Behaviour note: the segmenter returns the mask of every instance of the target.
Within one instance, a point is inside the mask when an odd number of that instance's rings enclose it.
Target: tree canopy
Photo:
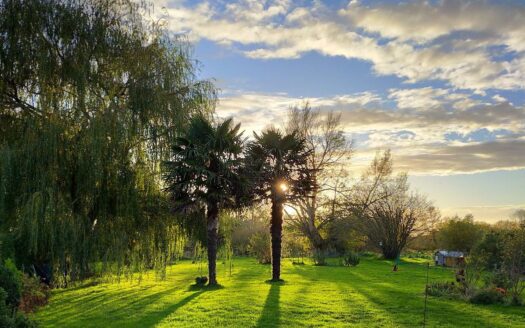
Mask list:
[[[2,231],[7,232],[12,251],[20,261],[45,266],[51,265],[56,273],[66,273],[69,280],[91,273],[90,262],[99,261],[116,266],[119,270],[133,263],[161,267],[176,248],[177,226],[171,221],[166,199],[160,188],[160,163],[170,156],[170,141],[178,135],[193,114],[212,110],[216,93],[209,82],[196,80],[195,66],[185,42],[169,36],[160,25],[145,20],[141,12],[148,9],[129,1],[91,0],[61,1],[31,0],[5,0],[0,5],[0,213]]]
[[[348,202],[349,214],[356,217],[358,228],[376,248],[380,249],[384,257],[388,259],[396,259],[411,238],[415,235],[429,230],[439,218],[439,212],[426,198],[416,193],[410,192],[406,174],[402,173],[392,177],[393,167],[390,151],[386,151],[382,154],[378,153],[368,170],[364,174],[353,190]]]
[[[215,126],[208,119],[200,114],[192,118],[188,129],[184,136],[177,138],[173,148],[173,159],[165,163],[166,168],[165,181],[176,211],[184,215],[206,211],[207,221],[207,240],[209,275],[209,283],[213,285],[217,283],[215,268],[217,247],[219,210],[233,208],[237,205],[236,196],[242,189],[240,170],[242,162],[241,157],[244,142],[239,124],[234,127],[231,118]],[[202,220],[198,220],[196,224],[203,224]]]
[[[285,134],[276,129],[272,128],[255,135],[255,140],[248,144],[245,161],[245,175],[250,177],[249,182],[250,194],[256,200],[270,200],[272,204],[271,214],[270,231],[272,238],[272,281],[280,281],[280,268],[283,218],[283,204],[303,197],[307,197],[309,193],[316,185],[312,178],[312,170],[306,165],[312,150],[307,148],[305,139],[295,131]]]

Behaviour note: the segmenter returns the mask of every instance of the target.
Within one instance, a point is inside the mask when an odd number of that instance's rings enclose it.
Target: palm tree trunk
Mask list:
[[[275,199],[272,202],[272,214],[270,230],[271,234],[272,250],[272,281],[280,281],[280,275],[281,253],[282,234],[283,214],[283,205],[282,200],[273,198]]]
[[[218,205],[215,203],[209,203],[207,210],[207,253],[208,257],[209,285],[217,285],[216,272],[217,245],[218,241]]]

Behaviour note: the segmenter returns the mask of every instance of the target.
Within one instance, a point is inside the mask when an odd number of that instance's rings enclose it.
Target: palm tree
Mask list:
[[[236,206],[235,196],[240,184],[239,170],[241,166],[241,155],[243,150],[244,140],[240,131],[240,123],[234,126],[231,118],[217,125],[213,125],[205,116],[198,115],[191,120],[186,134],[182,137],[177,138],[173,147],[173,160],[166,163],[165,181],[177,212],[188,214],[206,210],[207,242],[209,278],[209,285],[217,285],[216,264],[219,217],[219,211],[223,209],[232,208]]]
[[[270,229],[272,248],[272,281],[280,281],[280,267],[283,219],[283,207],[285,203],[299,197],[305,197],[313,187],[311,173],[306,164],[311,151],[306,147],[305,139],[301,138],[294,132],[284,135],[277,129],[272,128],[263,132],[259,135],[254,133],[255,140],[248,145],[245,160],[245,168],[251,176],[251,190],[256,199],[263,200],[271,200],[272,204]]]

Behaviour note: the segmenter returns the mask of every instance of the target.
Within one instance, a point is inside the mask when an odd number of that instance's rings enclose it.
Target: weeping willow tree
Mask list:
[[[170,156],[170,140],[176,138],[194,113],[209,114],[214,106],[215,92],[211,83],[197,80],[195,64],[184,41],[169,36],[162,26],[144,19],[148,8],[130,1],[92,0],[61,1],[41,0],[5,0],[0,3],[0,227],[4,240],[2,250],[22,264],[29,264],[40,270],[53,272],[55,281],[80,279],[94,272],[95,266],[118,271],[135,270],[145,266],[163,268],[180,247],[180,228],[170,215],[169,204],[162,190],[160,164]]]

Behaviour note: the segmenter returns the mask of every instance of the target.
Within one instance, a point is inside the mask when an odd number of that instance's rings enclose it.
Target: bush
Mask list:
[[[510,288],[512,284],[508,276],[505,271],[501,270],[498,270],[490,274],[485,277],[485,284],[488,288],[489,287],[501,288],[506,290]]]
[[[36,324],[29,319],[22,313],[16,311],[7,303],[8,293],[4,289],[0,287],[0,327],[5,328],[36,328]]]
[[[504,294],[500,291],[494,288],[490,288],[488,289],[483,289],[478,291],[470,298],[470,302],[474,304],[482,304],[486,305],[495,304],[500,304],[504,303],[505,299]]]
[[[444,296],[453,298],[457,298],[461,296],[462,292],[459,286],[452,282],[434,282],[427,286],[427,294],[431,296],[440,297],[444,297]]]
[[[195,281],[196,285],[202,286],[206,284],[208,280],[209,279],[205,276],[199,276],[201,277],[196,277]]]
[[[8,259],[5,265],[0,264],[0,287],[6,292],[6,296],[5,301],[8,306],[12,308],[17,308],[19,304],[21,295],[22,283],[21,279],[22,273],[16,269],[16,267],[12,261]]]
[[[27,313],[32,312],[38,307],[47,304],[50,295],[50,291],[47,285],[42,283],[38,277],[23,275],[22,280],[22,286],[21,299],[19,307],[20,310]]]
[[[326,251],[322,249],[314,249],[313,252],[313,258],[315,265],[320,266],[322,266],[327,265],[326,260]]]
[[[290,233],[283,239],[283,253],[284,257],[292,258],[294,263],[303,263],[303,258],[308,256],[308,247],[307,240],[303,237]]]
[[[360,262],[360,258],[358,254],[354,252],[350,251],[348,252],[347,252],[343,258],[343,265],[348,266],[357,266]]]
[[[266,233],[259,232],[255,234],[250,238],[249,250],[252,255],[256,257],[259,263],[263,264],[267,264],[271,263],[271,245],[270,234]]]

